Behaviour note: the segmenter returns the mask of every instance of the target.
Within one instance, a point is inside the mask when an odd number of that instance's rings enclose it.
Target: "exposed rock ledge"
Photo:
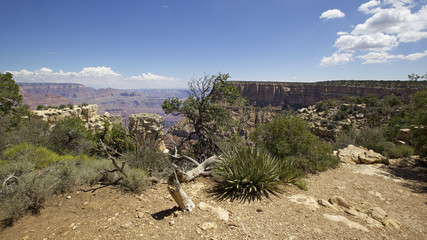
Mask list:
[[[81,119],[85,124],[87,129],[92,130],[104,130],[104,124],[107,120],[112,123],[122,124],[122,117],[119,115],[110,115],[107,111],[102,115],[98,115],[98,105],[92,104],[93,105],[82,106],[82,107],[75,105],[71,108],[57,109],[50,108],[46,110],[33,110],[34,117],[46,121],[51,125],[54,125],[58,122],[65,119],[67,117],[77,117]]]

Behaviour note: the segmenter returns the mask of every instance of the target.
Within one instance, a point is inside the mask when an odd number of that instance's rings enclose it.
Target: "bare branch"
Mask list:
[[[6,186],[8,181],[12,179],[17,179],[19,178],[15,176],[15,173],[10,173],[12,174],[9,174],[3,182],[2,185],[4,187]]]
[[[108,156],[108,157],[112,162],[113,164],[116,168],[123,176],[127,177],[127,175],[124,171],[125,163],[127,162],[122,162],[122,166],[118,166],[120,165],[118,164],[116,158],[112,156],[108,150],[108,147],[104,144],[102,140],[100,140],[100,142],[105,151]],[[117,151],[113,149],[116,153],[118,153]]]

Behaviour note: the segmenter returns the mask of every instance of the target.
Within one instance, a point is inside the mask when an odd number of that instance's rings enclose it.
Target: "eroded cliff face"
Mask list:
[[[233,84],[245,98],[249,101],[250,105],[257,107],[264,107],[268,106],[285,108],[289,107],[297,109],[302,107],[306,107],[313,105],[322,100],[333,99],[339,99],[344,96],[358,96],[363,97],[371,95],[376,95],[380,97],[393,94],[405,98],[414,93],[427,87],[427,81],[414,82],[402,81],[335,81],[308,83],[269,82],[233,81],[229,84]]]

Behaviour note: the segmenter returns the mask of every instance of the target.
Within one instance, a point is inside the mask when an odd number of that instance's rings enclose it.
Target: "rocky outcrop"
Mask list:
[[[348,145],[348,147],[341,149],[337,151],[337,155],[340,159],[342,163],[343,162],[349,164],[363,164],[382,163],[386,163],[386,158],[380,154],[362,147],[357,147],[353,145]]]
[[[139,147],[148,146],[154,146],[158,150],[164,152],[167,150],[164,143],[163,136],[164,136],[163,131],[163,127],[162,123],[163,121],[163,117],[157,114],[147,113],[140,113],[138,114],[133,114],[129,116],[129,130],[136,139]]]
[[[67,117],[78,117],[84,122],[87,129],[95,131],[96,130],[103,130],[105,121],[112,123],[122,124],[122,117],[119,115],[110,115],[107,111],[102,115],[98,115],[98,107],[95,103],[91,105],[83,106],[77,106],[75,105],[71,108],[65,108],[61,109],[51,108],[44,110],[34,110],[32,115],[36,118],[41,119],[47,122],[52,126],[58,122],[65,119]]]
[[[239,91],[249,102],[253,106],[260,107],[264,107],[269,105],[275,107],[287,108],[288,106],[296,109],[313,105],[322,100],[333,99],[338,99],[344,96],[356,96],[363,97],[371,95],[375,95],[380,97],[393,94],[397,96],[406,98],[410,95],[427,87],[427,81],[412,82],[406,81],[332,81],[309,83],[272,82],[261,82],[235,81],[229,83],[236,87]]]

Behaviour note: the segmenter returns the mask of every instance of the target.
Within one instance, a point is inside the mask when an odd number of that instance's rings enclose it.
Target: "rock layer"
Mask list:
[[[427,87],[427,81],[412,82],[406,81],[332,81],[309,83],[272,82],[260,82],[238,81],[229,82],[234,85],[245,98],[247,98],[250,104],[257,107],[262,107],[269,106],[287,108],[287,107],[298,108],[305,107],[313,105],[322,100],[333,99],[338,99],[344,96],[358,96],[363,97],[371,95],[375,95],[380,97],[392,94],[405,98],[414,93]]]

